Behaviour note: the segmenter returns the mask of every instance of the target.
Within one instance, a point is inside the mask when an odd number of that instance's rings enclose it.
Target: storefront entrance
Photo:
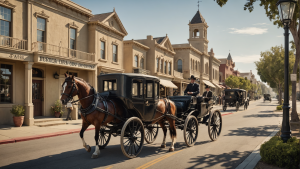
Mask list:
[[[34,107],[34,116],[42,116],[42,105],[43,97],[42,90],[43,92],[42,87],[42,82],[44,81],[40,80],[33,80],[32,83],[32,100]]]

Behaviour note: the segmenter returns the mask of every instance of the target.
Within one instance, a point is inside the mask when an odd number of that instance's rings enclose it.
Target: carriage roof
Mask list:
[[[226,89],[223,91],[239,91],[246,92],[246,90],[242,89]]]

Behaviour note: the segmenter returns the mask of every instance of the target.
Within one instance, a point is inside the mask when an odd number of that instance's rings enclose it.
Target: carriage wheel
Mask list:
[[[191,115],[187,117],[184,124],[184,129],[183,133],[185,142],[188,147],[190,147],[194,145],[197,139],[198,135],[198,122],[197,118],[193,115]]]
[[[211,113],[208,124],[208,131],[210,139],[213,141],[217,140],[217,139],[219,136],[221,132],[222,126],[222,117],[220,112],[218,111],[213,112],[215,113]]]
[[[236,111],[240,110],[239,109],[239,103],[236,103]]]
[[[150,125],[145,128],[145,141],[149,144],[153,143],[156,139],[158,134],[158,125],[157,123],[155,124]]]
[[[107,146],[109,142],[111,137],[111,133],[109,129],[105,126],[101,126],[100,128],[99,139],[98,138],[99,148],[101,149],[103,149]]]
[[[223,111],[226,111],[227,106],[223,106]]]
[[[130,117],[125,123],[122,128],[121,133],[120,144],[121,142],[121,149],[124,155],[129,158],[133,158],[137,156],[141,151],[143,146],[144,140],[144,129],[143,124],[139,118],[135,117]]]

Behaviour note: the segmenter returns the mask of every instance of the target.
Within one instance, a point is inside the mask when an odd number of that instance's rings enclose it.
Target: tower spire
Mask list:
[[[203,2],[198,0],[198,6],[197,4],[198,8],[198,12],[199,10],[199,2]]]

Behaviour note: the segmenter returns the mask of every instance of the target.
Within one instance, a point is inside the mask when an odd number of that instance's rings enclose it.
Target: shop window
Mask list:
[[[12,103],[12,65],[2,64],[0,64],[0,104],[5,103]]]
[[[43,74],[41,70],[37,68],[32,68],[32,77],[41,77],[42,79],[43,75]]]
[[[0,35],[6,36],[10,36],[11,34],[11,9],[10,9],[0,6]]]
[[[117,90],[117,81],[115,80],[105,80],[104,82],[103,80],[103,85],[104,89],[102,90],[107,91],[113,91]]]

